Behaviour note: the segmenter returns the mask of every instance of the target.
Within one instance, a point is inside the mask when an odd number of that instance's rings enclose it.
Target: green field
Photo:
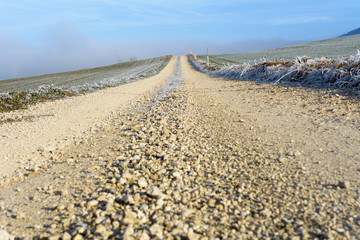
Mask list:
[[[100,67],[79,70],[38,76],[5,80],[0,81],[0,93],[5,92],[14,92],[34,90],[43,85],[51,85],[59,87],[67,88],[85,85],[86,84],[97,84],[118,81],[127,81],[140,78],[147,77],[154,75],[166,65],[170,58],[170,56],[154,58],[130,62],[119,63],[117,64]]]
[[[281,48],[255,52],[239,53],[234,54],[214,55],[210,55],[210,64],[206,64],[205,56],[195,59],[193,55],[189,55],[189,60],[193,67],[199,71],[209,75],[215,77],[237,80],[250,80],[254,81],[295,86],[304,86],[319,89],[334,89],[347,91],[360,96],[360,51],[360,35],[323,40]]]
[[[57,99],[95,91],[101,89],[131,82],[148,77],[152,76],[160,72],[167,64],[170,60],[172,56],[161,57],[122,63],[100,67],[67,72],[50,74],[38,76],[5,80],[0,81],[0,112],[9,111],[25,108],[29,105],[44,101]]]
[[[357,54],[357,50],[360,49],[360,35],[355,35],[353,36],[343,37],[310,42],[298,45],[281,48],[267,50],[254,52],[248,52],[231,54],[211,55],[210,57],[210,61],[215,64],[219,65],[224,64],[241,64],[245,62],[250,62],[259,61],[264,58],[268,61],[273,61],[286,60],[284,61],[293,60],[299,56],[306,56],[310,58],[322,58],[320,57],[335,58],[346,57]],[[204,61],[206,56],[200,56]]]

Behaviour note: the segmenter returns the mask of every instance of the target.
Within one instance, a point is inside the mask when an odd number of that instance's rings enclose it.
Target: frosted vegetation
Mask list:
[[[34,104],[43,101],[56,99],[91,92],[108,87],[112,87],[142,79],[156,74],[162,70],[170,60],[172,56],[165,56],[156,58],[116,64],[112,65],[75,71],[23,78],[6,80],[0,81],[0,112],[9,111],[27,107],[30,104]]]
[[[360,51],[360,35],[355,36],[332,39],[320,41],[283,48],[270,50],[259,52],[210,56],[211,62],[208,66],[202,57],[196,59],[190,54],[189,59],[194,68],[211,76],[232,79],[252,80],[279,84],[279,83],[298,86],[306,86],[316,88],[326,88],[348,90],[360,94]],[[248,60],[241,63],[239,61],[247,59]]]
[[[356,54],[358,48],[360,50],[360,35],[355,35],[347,37],[336,38],[317,41],[281,48],[267,50],[255,52],[250,52],[231,54],[215,55],[211,55],[210,61],[214,64],[242,63],[247,62],[262,61],[264,58],[268,61],[278,61],[282,60],[286,61],[290,61],[294,60],[297,56],[306,56],[310,58],[320,58],[324,57],[333,59],[336,58],[343,58],[352,55]],[[207,56],[200,56],[201,59],[205,60]]]

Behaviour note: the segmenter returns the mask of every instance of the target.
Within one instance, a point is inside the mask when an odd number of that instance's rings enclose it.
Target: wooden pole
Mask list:
[[[209,50],[207,46],[207,65],[209,65]]]

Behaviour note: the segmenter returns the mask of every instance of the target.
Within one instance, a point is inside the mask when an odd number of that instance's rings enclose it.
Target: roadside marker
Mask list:
[[[196,55],[196,49],[195,47],[194,52],[195,60],[197,58]]]
[[[209,49],[207,47],[207,65],[209,65]]]

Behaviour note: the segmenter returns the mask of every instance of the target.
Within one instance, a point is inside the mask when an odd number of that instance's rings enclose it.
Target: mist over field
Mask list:
[[[188,53],[190,47],[197,48],[198,55],[206,53],[207,46],[212,54],[231,53],[249,51],[255,51],[278,47],[286,46],[298,43],[300,41],[287,41],[280,38],[274,39],[248,39],[250,40],[215,42],[211,41],[193,42],[181,40],[145,41],[140,39],[136,42],[127,41],[116,43],[112,42],[108,42],[87,36],[75,26],[71,24],[64,23],[47,29],[43,34],[41,40],[36,43],[26,43],[20,39],[5,34],[0,31],[0,50],[1,54],[0,61],[0,80],[67,71],[99,66],[129,61],[130,57],[141,59],[156,57],[166,55],[184,55]]]

